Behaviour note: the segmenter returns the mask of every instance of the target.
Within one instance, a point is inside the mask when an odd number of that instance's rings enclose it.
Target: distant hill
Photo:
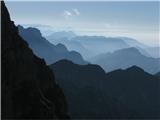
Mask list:
[[[104,119],[109,118],[156,118],[160,117],[159,114],[160,110],[159,93],[158,95],[160,89],[159,85],[160,85],[159,79],[147,73],[140,68],[134,66],[125,70],[117,70],[106,74],[102,68],[96,65],[89,64],[87,65],[78,65],[66,60],[61,60],[50,66],[54,73],[57,81],[61,87],[64,91],[67,98],[68,103],[72,118],[78,119],[81,118],[99,119],[104,118]]]
[[[79,52],[86,60],[88,57],[89,56],[91,56],[89,55],[93,53],[86,48],[79,42],[74,40],[71,40],[71,38],[76,37],[75,33],[72,33],[75,35],[68,35],[68,33],[64,31],[63,30],[63,32],[57,32],[55,34],[59,33],[57,34],[59,34],[63,33],[64,32],[64,34],[65,35],[61,34],[63,35],[59,37],[56,37],[56,34],[55,36],[53,32],[53,35],[47,36],[46,37],[51,43],[55,44],[55,45],[60,43],[65,45],[68,49],[69,50],[73,51],[72,50]]]
[[[120,39],[121,39],[125,42],[131,47],[136,47],[143,48],[147,48],[149,46],[142,44],[144,43],[141,43],[135,39],[127,37],[116,37]]]
[[[146,49],[146,50],[152,57],[156,58],[160,58],[160,47],[149,47],[147,48]]]
[[[85,59],[87,59],[96,55],[106,52],[110,52],[118,49],[125,48],[129,47],[129,45],[124,42],[124,41],[118,38],[108,38],[101,36],[77,36],[70,38],[63,38],[57,39],[57,38],[53,36],[51,37],[47,37],[49,41],[50,41],[55,44],[61,43],[66,45],[70,50],[75,50],[79,52]]]
[[[78,52],[74,51],[68,51],[68,49],[62,44],[55,45],[46,40],[41,34],[39,30],[36,28],[30,28],[32,27],[26,28],[26,29],[19,25],[18,27],[19,33],[23,38],[28,43],[30,48],[32,49],[35,54],[41,58],[44,58],[48,65],[62,59],[67,59],[73,61],[74,63],[81,64],[85,64],[88,63],[84,61],[83,58]]]
[[[95,36],[84,36],[66,37],[61,37],[57,38],[57,37],[51,36],[46,38],[51,42],[55,44],[61,43],[65,45],[70,50],[74,50],[79,52],[84,58],[88,60],[88,59],[92,57],[103,53],[112,52],[120,49],[134,47],[138,49],[142,54],[146,56],[151,57],[151,55],[147,52],[146,48],[149,47],[141,43],[134,39],[125,37],[113,37]]]
[[[160,58],[160,47],[151,47],[143,44],[134,39],[125,37],[118,37],[123,40],[131,47],[135,47],[143,54],[149,57],[158,58]]]
[[[153,58],[142,55],[139,51],[139,50],[133,47],[131,48],[127,48],[115,51],[116,52],[110,53],[102,54],[90,59],[91,62],[92,60],[92,63],[97,64],[101,66],[107,71],[111,71],[117,69],[123,68],[124,69],[130,67],[134,65],[138,66],[142,68],[146,71],[150,73],[154,74],[159,71],[160,71],[160,59]]]
[[[122,40],[118,38],[109,38],[101,36],[79,36],[72,38],[71,41],[76,41],[82,44],[82,46],[83,46],[90,51],[92,52],[90,53],[92,54],[88,55],[88,58],[92,56],[98,55],[98,54],[102,53],[115,51],[115,50],[129,47],[129,45],[127,44]]]

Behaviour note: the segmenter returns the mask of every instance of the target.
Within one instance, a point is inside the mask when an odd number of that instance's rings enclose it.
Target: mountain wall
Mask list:
[[[28,46],[28,45],[18,34],[18,30],[15,26],[13,21],[11,21],[8,11],[3,1],[1,1],[1,33],[2,37],[1,44],[1,65],[2,63],[1,74],[2,78],[1,79],[1,115],[2,119],[25,119],[34,118],[39,119],[64,118],[68,118],[67,111],[67,106],[64,95],[62,91],[59,86],[55,83],[55,79],[53,74],[49,68],[46,64],[44,60],[41,59],[34,55],[32,51]]]

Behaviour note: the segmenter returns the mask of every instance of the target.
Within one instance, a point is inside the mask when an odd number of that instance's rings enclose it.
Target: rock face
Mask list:
[[[63,92],[55,82],[54,76],[49,67],[45,64],[44,60],[40,59],[34,55],[31,49],[29,49],[28,45],[18,34],[18,30],[10,19],[10,17],[6,7],[5,6],[4,2],[1,1],[1,32],[2,37],[1,46],[2,63],[1,94],[1,115],[2,119],[10,119],[8,118],[16,119],[20,119],[35,118],[39,119],[64,118],[68,118],[67,113],[67,108],[65,98]]]

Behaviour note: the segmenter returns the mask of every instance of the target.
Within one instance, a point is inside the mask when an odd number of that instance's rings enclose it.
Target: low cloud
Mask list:
[[[67,10],[65,10],[63,14],[66,19],[69,18],[73,16],[71,12]]]
[[[64,10],[63,15],[65,19],[67,19],[71,18],[75,16],[79,16],[80,14],[79,10],[77,9],[73,9],[71,10]]]
[[[79,14],[80,16],[80,13],[78,9],[73,9],[71,10],[75,13],[74,14],[78,16]]]

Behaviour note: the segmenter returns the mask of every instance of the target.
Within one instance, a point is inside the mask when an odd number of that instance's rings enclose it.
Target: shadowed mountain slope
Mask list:
[[[67,107],[64,95],[62,91],[59,87],[55,82],[54,76],[52,72],[42,59],[35,56],[32,51],[28,46],[28,45],[18,34],[18,28],[16,28],[14,24],[11,20],[8,12],[3,1],[1,1],[1,28],[2,34],[1,32],[2,37],[1,46],[2,63],[1,93],[1,115],[2,119],[51,119],[68,118],[67,111]]]
[[[125,70],[117,70],[106,74],[102,68],[96,65],[88,64],[90,65],[78,65],[66,60],[61,60],[50,66],[54,73],[57,81],[64,91],[69,105],[69,109],[73,118],[88,118],[92,119],[109,118],[159,118],[160,106],[159,92],[160,88],[160,83],[159,79],[147,73],[139,67],[134,66],[129,68]]]

